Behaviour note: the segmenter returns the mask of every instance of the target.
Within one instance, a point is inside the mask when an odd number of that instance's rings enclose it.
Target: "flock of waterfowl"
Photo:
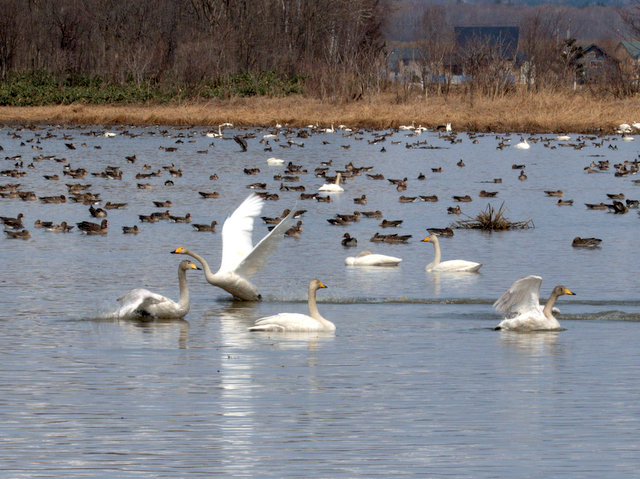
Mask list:
[[[91,173],[85,167],[75,168],[62,156],[39,153],[27,160],[24,150],[29,147],[38,152],[47,146],[45,141],[58,138],[55,131],[24,128],[9,131],[13,140],[18,140],[21,150],[11,152],[4,158],[9,167],[0,172],[8,181],[0,186],[1,202],[38,201],[45,204],[77,203],[91,217],[74,222],[77,230],[87,235],[106,235],[109,230],[109,216],[127,207],[127,202],[104,201],[104,191],[92,192],[92,184],[79,182],[89,175],[101,181],[121,181],[133,175],[136,189],[152,189],[152,183],[139,183],[168,174],[171,178],[162,182],[163,191],[170,192],[175,179],[183,176],[183,168],[172,163],[157,169],[147,164],[140,165],[136,154],[125,156],[119,163]],[[221,263],[217,272],[213,273],[205,259],[183,245],[171,253],[188,255],[201,264],[202,268],[187,260],[181,262],[178,271],[180,298],[177,302],[143,289],[134,289],[119,298],[121,317],[148,317],[181,318],[189,311],[189,297],[186,275],[188,269],[203,269],[206,281],[228,292],[236,299],[254,301],[262,299],[258,290],[249,279],[261,269],[285,236],[301,237],[303,220],[293,221],[305,215],[306,210],[286,210],[279,217],[261,217],[272,228],[254,247],[252,240],[254,221],[260,215],[265,201],[279,199],[279,192],[269,191],[268,181],[244,185],[254,190],[223,223]],[[383,180],[400,194],[407,189],[408,178],[387,178],[381,173],[373,172],[374,166],[334,165],[332,160],[321,162],[311,173],[327,182],[311,193],[300,179],[309,174],[308,168],[271,156],[264,161],[266,166],[279,169],[269,171],[281,192],[299,192],[298,201],[332,202],[333,194],[347,195],[349,182],[360,176],[371,183],[371,193],[352,198],[355,205],[364,206]],[[516,281],[493,306],[507,317],[497,328],[523,330],[556,329],[560,326],[551,312],[558,295],[573,294],[566,287],[557,286],[543,309],[539,302],[540,276],[529,276]],[[260,138],[252,130],[225,137],[222,129],[232,126],[227,124],[204,134],[211,139],[233,139],[240,148],[238,154],[257,147],[272,153],[275,145],[284,148],[304,148],[304,139],[314,134],[333,134],[338,132],[352,140],[365,140],[364,133],[370,133],[368,144],[386,154],[385,141],[395,132],[373,132],[343,127],[322,129],[314,125],[299,129],[276,126]],[[333,331],[336,327],[319,314],[315,298],[317,290],[327,286],[314,279],[309,286],[309,316],[297,314],[282,314],[258,320],[252,331]],[[123,234],[138,234],[143,231],[143,223],[166,221],[191,224],[195,231],[216,233],[216,220],[201,224],[192,223],[193,214],[175,215],[171,213],[172,200],[153,200],[153,206],[164,210],[138,215],[140,225],[122,225]],[[482,264],[465,260],[441,260],[442,255],[438,236],[453,236],[453,229],[447,228],[429,228],[430,235],[422,241],[433,243],[434,260],[425,266],[427,272],[477,273]],[[598,149],[607,142],[610,149],[616,148],[615,137],[580,136],[573,143],[567,134],[556,138],[530,137],[512,145],[515,149],[524,150],[539,142],[548,148],[568,147],[578,149],[590,146]],[[22,187],[29,175],[35,175],[43,162],[60,164],[60,172],[40,175],[48,182],[64,182],[65,192],[54,195],[39,195]],[[378,226],[383,229],[400,227],[404,220],[385,218],[381,210],[340,213],[326,220],[330,225],[347,226],[364,218],[380,219]],[[363,251],[344,260],[347,266],[398,266],[402,258]],[[612,203],[586,203],[587,209],[601,209],[623,215],[639,205],[637,200],[627,198],[621,192],[607,195]],[[0,216],[7,238],[27,240],[33,238],[25,224],[26,216],[22,212],[15,216]],[[435,147],[419,136],[425,129],[407,125],[399,129],[408,132],[404,147],[408,149],[431,149]],[[71,221],[55,222],[36,218],[32,226],[47,232],[70,233],[75,230]],[[375,231],[369,242],[406,243],[413,236],[409,234],[385,234]],[[613,165],[616,177],[635,174],[640,166],[637,159]],[[398,203],[439,202],[437,195],[430,194],[410,196],[399,194]],[[601,239],[574,237],[572,247],[595,248],[600,247]],[[608,161],[592,161],[585,169],[586,173],[605,172],[611,168]],[[462,140],[447,124],[438,135],[452,145]],[[557,206],[573,206],[573,200],[563,199],[563,190],[545,190],[544,194],[558,199]],[[357,239],[346,232],[340,242],[344,248],[357,247]],[[87,144],[77,144],[68,132],[63,137],[67,150],[75,150]],[[197,191],[202,200],[219,198],[219,191]],[[470,194],[451,195],[456,204],[474,201]],[[525,164],[514,164],[512,169],[519,171],[518,180],[526,182]],[[242,169],[246,176],[261,175],[261,165]],[[499,150],[509,147],[510,137],[497,135]],[[135,136],[126,131],[94,133],[110,138],[120,135]],[[447,214],[460,215],[460,204],[447,207]],[[493,198],[499,192],[482,190],[478,197]],[[175,137],[176,144],[189,141],[189,134]],[[467,133],[468,138],[475,143],[481,134]],[[414,179],[419,182],[427,179],[422,170]],[[431,168],[431,175],[442,173],[442,166]],[[625,140],[632,139],[631,131],[620,132]],[[456,164],[461,169],[467,165],[461,158]],[[210,181],[218,181],[218,173],[209,176]],[[501,177],[485,181],[500,184]],[[176,151],[174,146],[162,148],[167,152]],[[399,144],[399,140],[389,140],[389,144]]]

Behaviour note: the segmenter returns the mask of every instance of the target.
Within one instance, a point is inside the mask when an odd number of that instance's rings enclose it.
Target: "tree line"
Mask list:
[[[314,96],[356,98],[380,86],[381,71],[384,67],[384,40],[382,34],[383,5],[379,0],[193,0],[3,0],[0,21],[0,77],[4,82],[26,72],[39,72],[40,81],[47,82],[54,78],[60,85],[97,82],[101,85],[163,86],[178,91],[183,87],[197,93],[214,95],[235,84],[242,84],[248,93],[269,93],[268,86],[296,85],[303,80],[305,91]]]

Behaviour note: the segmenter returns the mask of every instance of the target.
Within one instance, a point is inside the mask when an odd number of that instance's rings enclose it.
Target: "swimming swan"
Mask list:
[[[269,258],[276,250],[285,233],[289,228],[294,213],[292,211],[284,218],[253,248],[252,243],[252,233],[254,220],[261,212],[264,202],[259,196],[252,194],[225,220],[222,229],[222,257],[219,269],[214,275],[205,259],[184,247],[177,248],[171,254],[185,254],[192,257],[202,264],[206,280],[211,284],[219,287],[230,293],[237,299],[249,301],[259,301],[261,297],[256,288],[247,278],[251,277],[261,269]]]
[[[163,296],[141,288],[131,290],[117,299],[122,305],[118,311],[118,317],[122,319],[143,319],[147,318],[174,319],[179,319],[185,316],[188,312],[190,308],[189,292],[186,280],[186,269],[200,269],[192,262],[188,260],[184,260],[179,264],[178,271],[179,288],[180,292],[179,301],[177,302]]]
[[[396,266],[403,260],[400,258],[379,254],[374,254],[368,251],[364,251],[353,257],[347,257],[345,260],[345,264],[349,266]]]
[[[450,260],[441,262],[441,251],[437,235],[432,234],[423,240],[423,242],[431,242],[433,245],[435,254],[434,261],[430,263],[426,266],[425,270],[429,272],[477,272],[483,264],[464,260]]]
[[[333,183],[329,183],[322,185],[319,189],[319,191],[334,192],[341,192],[345,190],[340,186],[341,177],[341,173],[337,173],[335,182]]]
[[[563,286],[555,286],[544,308],[540,305],[539,295],[542,277],[531,275],[517,280],[512,285],[493,305],[497,311],[504,313],[507,317],[494,329],[501,330],[528,331],[551,330],[561,329],[560,324],[553,315],[553,307],[558,296],[575,294]]]
[[[249,331],[266,331],[289,332],[330,332],[335,331],[335,325],[331,322],[323,318],[318,311],[316,301],[316,291],[321,288],[326,288],[325,284],[314,278],[309,284],[308,293],[308,303],[309,315],[297,313],[283,313],[261,318],[255,321],[255,325],[249,328]]]
[[[526,139],[522,139],[522,141],[518,143],[514,146],[514,148],[519,149],[528,149],[530,148],[530,144],[528,143]]]

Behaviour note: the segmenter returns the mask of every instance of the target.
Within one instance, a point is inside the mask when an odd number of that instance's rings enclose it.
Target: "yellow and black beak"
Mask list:
[[[321,282],[319,282],[319,288],[327,288],[327,286]]]
[[[176,249],[175,250],[170,252],[172,254],[182,254],[184,250],[184,248],[182,247],[180,247]]]
[[[425,238],[421,241],[424,242],[430,242],[431,240],[431,236]]]
[[[190,268],[192,269],[201,270],[201,268],[197,266],[197,265],[192,262],[190,264]]]
[[[575,295],[575,293],[574,293],[568,289],[566,288],[564,288],[564,293],[567,295]]]

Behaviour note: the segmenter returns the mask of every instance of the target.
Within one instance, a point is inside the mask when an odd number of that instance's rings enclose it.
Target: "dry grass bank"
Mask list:
[[[451,96],[447,99],[436,97],[400,103],[391,95],[373,100],[341,104],[328,103],[302,97],[272,98],[240,98],[222,101],[174,105],[95,106],[85,105],[30,107],[0,107],[0,123],[70,124],[118,124],[215,125],[224,122],[247,126],[271,126],[278,123],[299,127],[317,123],[322,126],[343,124],[360,127],[386,128],[413,123],[431,128],[450,121],[456,130],[544,132],[611,132],[618,124],[640,121],[640,103],[637,99],[617,100],[596,100],[587,95],[573,94],[544,94],[534,95],[521,93],[495,100],[480,98],[471,105],[468,99],[460,96]]]

